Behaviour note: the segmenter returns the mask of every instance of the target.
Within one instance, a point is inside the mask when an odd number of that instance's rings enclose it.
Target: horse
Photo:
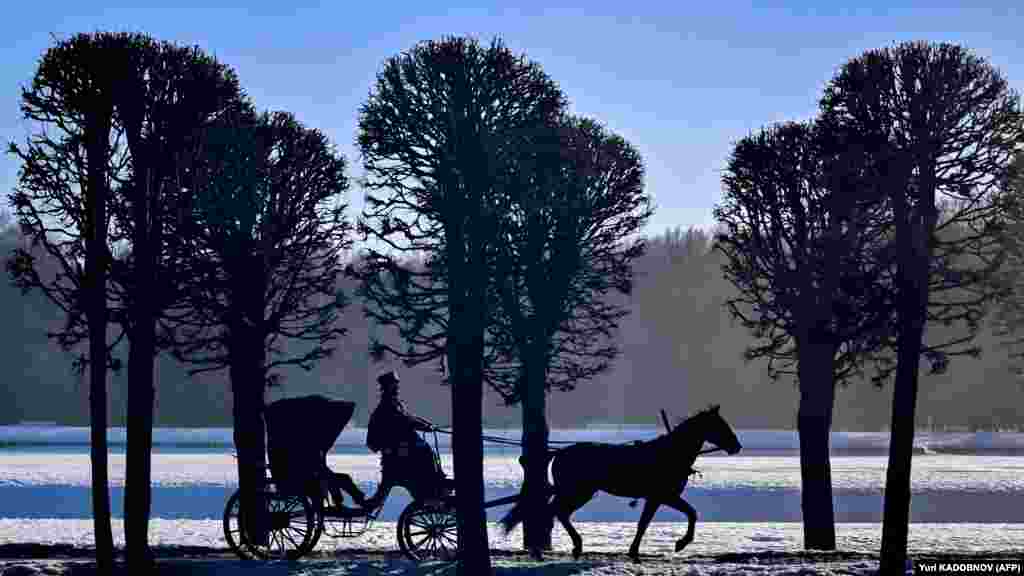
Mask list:
[[[628,552],[629,557],[638,562],[640,542],[657,509],[664,504],[683,513],[688,517],[688,532],[674,544],[676,553],[682,550],[694,539],[696,510],[681,497],[690,475],[696,471],[691,467],[699,454],[722,449],[731,455],[738,453],[742,447],[731,427],[719,414],[719,406],[714,405],[681,422],[668,432],[649,441],[620,445],[587,442],[573,444],[554,451],[551,465],[554,496],[547,506],[548,522],[557,517],[573,541],[572,555],[577,560],[582,552],[582,538],[570,522],[571,515],[594,497],[599,490],[617,496],[645,500],[636,535]],[[521,499],[501,520],[506,535],[522,520],[525,513]],[[541,559],[541,550],[530,549],[531,556]],[[716,449],[700,450],[705,442],[715,445]]]

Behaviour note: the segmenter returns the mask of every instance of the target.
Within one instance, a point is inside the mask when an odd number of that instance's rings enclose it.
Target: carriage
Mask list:
[[[265,490],[260,493],[266,517],[264,538],[251,537],[241,510],[240,494],[237,490],[228,500],[224,514],[224,534],[230,548],[242,558],[297,559],[311,552],[323,534],[333,537],[357,537],[367,530],[380,511],[341,502],[330,502],[332,483],[341,475],[327,468],[325,457],[352,416],[356,404],[314,396],[275,401],[265,409],[269,468]],[[662,410],[666,433],[650,440],[617,445],[583,442],[549,450],[553,482],[548,514],[557,517],[572,539],[574,558],[582,553],[582,539],[570,522],[570,515],[601,490],[616,496],[646,500],[628,555],[637,560],[642,536],[659,506],[669,506],[687,515],[688,531],[675,545],[678,552],[693,540],[697,513],[681,496],[698,456],[719,450],[736,455],[742,447],[730,425],[720,416],[718,406],[712,406],[673,426]],[[458,536],[453,482],[446,480],[427,492],[412,486],[413,500],[402,512],[396,524],[397,541],[403,554],[414,560],[457,558]],[[501,522],[507,531],[523,520],[524,511],[521,493],[483,503],[484,509],[515,504]],[[434,468],[440,472],[435,435]],[[535,549],[530,552],[539,559],[542,551]],[[485,436],[483,440],[510,442]],[[702,449],[704,443],[714,444],[714,448]]]
[[[227,501],[223,519],[224,536],[231,550],[244,559],[297,559],[311,552],[324,534],[336,538],[358,537],[369,529],[380,510],[360,507],[347,498],[342,502],[332,502],[330,485],[338,480],[326,465],[325,457],[353,415],[356,403],[326,399],[320,395],[279,400],[266,406],[268,473],[264,490],[260,494],[266,516],[267,537],[257,539],[249,535],[242,513],[240,493],[236,491]],[[415,499],[402,511],[396,524],[397,540],[402,553],[414,561],[435,558],[449,559],[455,556],[458,542],[452,484],[446,482],[436,497]],[[435,465],[440,469],[440,463],[434,450]]]

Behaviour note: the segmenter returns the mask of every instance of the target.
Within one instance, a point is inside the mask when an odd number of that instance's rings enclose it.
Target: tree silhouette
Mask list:
[[[354,272],[359,278],[368,317],[379,325],[396,327],[407,345],[404,350],[373,342],[375,353],[391,352],[411,364],[441,359],[447,363],[452,397],[456,491],[461,574],[483,574],[491,571],[483,501],[482,395],[486,329],[494,317],[493,287],[494,267],[504,174],[498,172],[552,126],[565,105],[560,91],[538,66],[514,55],[497,40],[485,47],[470,38],[452,38],[418,44],[407,52],[387,60],[360,115],[358,140],[366,171],[367,203],[359,226],[364,238],[373,239]],[[425,266],[419,270],[400,261],[401,254],[424,254]],[[373,194],[382,190],[388,193],[383,198]]]
[[[747,359],[766,357],[772,378],[796,372],[800,393],[797,426],[800,438],[801,486],[805,549],[836,549],[829,452],[835,385],[862,373],[862,366],[884,343],[891,307],[887,272],[889,261],[874,257],[888,245],[882,210],[874,195],[859,186],[864,182],[855,158],[829,155],[828,134],[812,124],[788,123],[765,129],[736,143],[723,179],[723,200],[714,213],[722,229],[716,236],[716,247],[727,257],[722,271],[740,294],[726,301],[729,312],[761,341],[746,350]]]
[[[46,51],[37,69],[30,88],[22,89],[22,112],[25,118],[39,124],[23,148],[11,143],[10,152],[22,161],[18,185],[10,198],[20,227],[34,247],[40,247],[60,265],[54,277],[45,277],[30,249],[17,249],[7,263],[13,282],[24,291],[39,290],[63,311],[67,320],[63,331],[49,334],[67,351],[86,338],[89,343],[88,354],[76,359],[77,370],[90,370],[90,439],[93,514],[97,564],[101,571],[110,570],[113,560],[113,542],[110,521],[107,445],[107,368],[116,366],[107,337],[108,315],[108,274],[112,245],[122,238],[111,232],[107,208],[111,198],[111,187],[120,186],[126,163],[124,150],[120,143],[124,129],[115,123],[114,78],[126,72],[124,55],[137,47],[141,38],[123,34],[80,35],[58,43]]]
[[[152,559],[148,548],[153,410],[153,369],[157,346],[155,330],[157,317],[180,296],[164,227],[177,213],[173,207],[188,195],[181,183],[189,171],[188,160],[197,130],[226,110],[242,102],[237,80],[231,71],[197,50],[160,42],[141,34],[80,34],[54,51],[54,71],[43,76],[24,97],[28,116],[57,125],[66,137],[56,142],[43,134],[31,141],[25,151],[16,151],[25,163],[25,186],[13,197],[25,230],[64,266],[56,281],[45,283],[36,272],[31,253],[23,251],[13,261],[12,270],[22,286],[43,288],[52,299],[68,311],[70,321],[57,338],[67,349],[88,337],[92,346],[106,338],[106,322],[117,323],[130,342],[128,357],[128,436],[124,514],[128,564],[143,569]],[[84,188],[91,195],[105,177],[111,182],[107,202],[94,201],[85,215],[78,200]],[[93,391],[105,409],[106,400],[96,386],[106,386],[94,364]],[[82,106],[90,101],[102,106],[103,114],[82,115]],[[84,149],[92,150],[92,157],[108,159],[86,166],[80,157]],[[87,275],[78,262],[89,251],[93,274]],[[89,121],[101,128],[91,132],[82,132]],[[63,77],[58,66],[80,73]],[[87,323],[81,319],[87,309],[94,313]],[[91,222],[108,222],[91,232]],[[91,183],[82,173],[95,169]],[[84,237],[94,239],[89,248],[83,246]],[[110,282],[101,281],[106,266]],[[99,421],[107,416],[94,412]]]
[[[621,137],[611,134],[591,119],[566,118],[550,138],[531,147],[532,155],[517,159],[518,165],[510,168],[498,256],[498,281],[495,287],[502,312],[489,329],[492,354],[486,371],[491,384],[509,404],[521,402],[525,477],[522,494],[527,504],[524,543],[528,549],[539,550],[549,546],[551,525],[545,511],[547,500],[547,451],[546,392],[551,389],[570,390],[577,384],[606,370],[619,350],[612,337],[626,309],[604,298],[612,289],[628,294],[632,286],[632,261],[643,252],[643,241],[634,238],[651,213],[649,198],[643,193],[643,167],[639,153]]]
[[[1024,354],[1021,345],[1024,341],[1020,334],[1024,324],[1024,283],[1021,278],[1024,267],[1024,157],[1019,152],[1012,163],[1005,182],[1003,191],[1008,205],[1006,213],[1006,224],[1002,240],[1005,257],[1005,262],[995,280],[1005,292],[999,300],[993,324],[1004,344],[1010,351],[1010,356],[1013,360],[1012,371],[1018,375],[1022,373],[1020,359]]]
[[[332,343],[346,332],[337,320],[346,300],[337,287],[343,253],[350,248],[351,225],[343,215],[347,206],[342,196],[350,184],[345,174],[346,164],[322,132],[304,127],[291,114],[279,112],[257,116],[245,111],[206,130],[192,166],[188,204],[181,207],[189,217],[175,221],[174,235],[184,298],[165,313],[161,323],[165,344],[180,361],[195,365],[189,375],[229,368],[233,400],[234,441],[238,452],[238,474],[251,534],[259,534],[257,498],[265,477],[264,394],[266,386],[279,380],[278,368],[293,365],[309,370],[334,351]]]
[[[126,554],[130,565],[145,566],[153,558],[148,548],[148,526],[151,502],[151,459],[154,397],[154,364],[157,351],[156,325],[161,313],[181,297],[168,232],[169,222],[180,215],[178,207],[189,194],[183,183],[187,179],[192,152],[198,144],[197,134],[217,117],[242,105],[243,99],[235,73],[200,50],[141,37],[139,48],[128,53],[128,73],[117,77],[113,91],[115,107],[124,131],[124,138],[131,160],[130,177],[114,204],[112,214],[119,229],[125,230],[129,248],[122,267],[115,268],[116,280],[123,288],[124,309],[123,320],[130,345],[128,358],[127,431],[125,499],[125,526]]]
[[[920,354],[930,357],[934,367],[944,368],[953,353],[922,342],[926,322],[965,325],[968,333],[957,340],[967,342],[977,331],[987,303],[998,293],[990,279],[999,262],[1003,205],[998,192],[1022,135],[1018,99],[1001,75],[984,60],[955,45],[914,42],[868,52],[846,63],[829,84],[821,103],[823,121],[874,159],[876,188],[884,194],[893,224],[893,257],[895,261],[896,362],[889,461],[887,471],[881,562],[883,574],[901,573],[905,566],[910,494],[910,477]],[[958,224],[963,228],[951,238],[943,238],[939,233]],[[969,265],[955,265],[957,256],[972,254]]]

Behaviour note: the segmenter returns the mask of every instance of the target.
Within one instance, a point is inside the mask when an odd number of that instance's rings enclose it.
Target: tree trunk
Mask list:
[[[147,311],[136,316],[132,326],[128,366],[127,421],[126,473],[124,496],[124,529],[126,548],[126,558],[132,571],[148,566],[152,559],[148,544],[148,525],[151,509],[151,462],[154,400],[155,321]]]
[[[264,411],[264,392],[265,388],[261,362],[262,348],[258,356],[249,346],[250,354],[245,354],[246,344],[241,342],[236,344],[238,353],[233,354],[229,370],[232,388],[233,408],[234,441],[237,453],[237,463],[242,515],[246,525],[246,532],[260,543],[265,535],[265,507],[259,495],[265,490],[266,464],[266,449]],[[241,340],[247,339],[243,332],[235,330],[232,335],[242,333]]]
[[[830,463],[830,439],[834,394],[834,384],[832,360],[835,352],[831,345],[810,342],[799,347],[799,371],[800,403],[798,411],[798,429],[800,444],[801,486],[801,503],[805,550],[834,550],[836,546]]]
[[[454,475],[456,483],[456,511],[458,520],[459,550],[458,574],[464,576],[491,575],[488,537],[486,527],[486,516],[483,507],[484,493],[482,428],[483,374],[482,368],[483,348],[482,327],[471,321],[467,330],[467,321],[456,318],[462,314],[455,313],[457,330],[453,343],[454,353],[449,353],[449,364],[452,369],[452,395]]]
[[[524,482],[521,492],[525,502],[525,514],[523,547],[528,550],[544,550],[551,549],[551,534],[553,527],[553,518],[545,513],[550,492],[547,473],[549,428],[546,419],[546,361],[542,354],[533,352],[525,366],[526,377],[522,397],[523,450]]]
[[[90,318],[90,428],[91,432],[90,449],[92,468],[92,503],[97,569],[99,573],[109,573],[112,567],[114,551],[112,534],[108,468],[107,423],[108,418],[107,401],[105,353],[106,355],[105,320],[102,327],[101,345],[103,351],[99,357],[105,360],[96,362],[96,338],[93,326],[94,320]]]
[[[904,574],[906,569],[911,493],[911,472],[919,366],[929,298],[929,272],[932,255],[931,239],[938,217],[935,201],[934,157],[925,154],[925,162],[918,162],[920,180],[916,206],[912,206],[905,196],[897,194],[892,205],[896,222],[895,241],[898,251],[898,310],[897,366],[894,386],[889,455],[884,499],[883,528],[880,564],[881,574]]]
[[[919,299],[918,290],[911,287],[912,296],[900,298],[904,302],[900,309],[900,331],[898,336],[897,367],[894,387],[889,454],[885,488],[881,556],[881,574],[901,574],[905,572],[911,493],[911,471],[920,352],[924,329],[923,305]]]
[[[112,571],[114,552],[111,523],[108,465],[107,429],[108,425],[107,362],[107,346],[106,333],[108,318],[106,286],[107,280],[106,256],[107,234],[107,216],[106,212],[107,192],[103,170],[106,164],[106,151],[109,125],[99,126],[91,125],[89,135],[88,166],[88,187],[90,207],[87,243],[86,276],[88,280],[87,307],[86,311],[89,335],[90,411],[90,452],[92,468],[92,501],[97,569],[101,574]]]
[[[263,323],[265,310],[265,280],[264,275],[267,265],[262,256],[253,252],[249,243],[245,243],[229,263],[232,278],[229,357],[229,370],[233,399],[233,421],[242,515],[247,534],[262,544],[267,534],[268,520],[266,504],[261,496],[265,489],[266,471],[266,424],[264,416],[266,379],[266,353]]]
[[[132,218],[135,228],[132,239],[133,263],[132,298],[129,311],[130,323],[129,333],[130,347],[128,364],[126,473],[124,499],[126,557],[133,572],[147,568],[152,559],[148,544],[148,525],[151,508],[151,461],[154,401],[154,377],[156,330],[156,313],[163,299],[157,268],[157,262],[161,244],[158,206],[160,187],[151,169],[145,169],[136,183],[135,196],[132,200]]]

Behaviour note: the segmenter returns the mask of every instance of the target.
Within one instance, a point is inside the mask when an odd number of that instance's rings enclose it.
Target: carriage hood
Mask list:
[[[268,439],[270,443],[294,449],[304,445],[311,445],[318,450],[325,453],[329,452],[339,436],[353,416],[356,404],[350,401],[334,400],[318,395],[288,398],[273,402],[266,407],[266,420]]]
[[[324,455],[330,451],[335,441],[353,416],[356,403],[347,401],[333,400],[317,395],[281,399],[268,405],[265,410],[267,434],[267,451],[272,475],[281,488],[288,492],[298,492],[314,478],[325,464]]]

